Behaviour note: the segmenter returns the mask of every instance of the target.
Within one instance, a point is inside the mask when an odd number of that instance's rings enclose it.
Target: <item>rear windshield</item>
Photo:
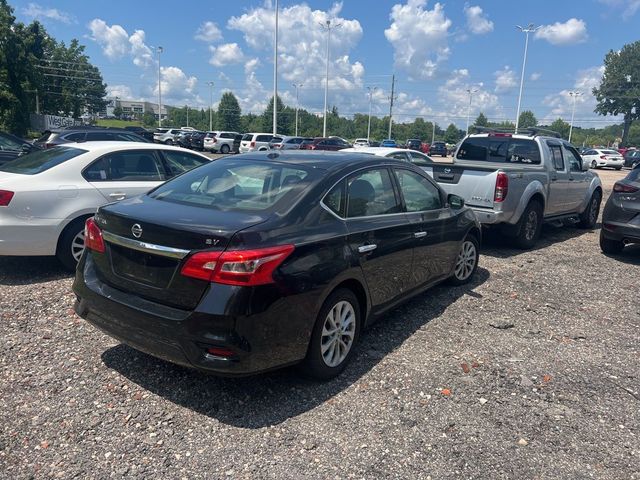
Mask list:
[[[538,146],[534,140],[508,137],[468,137],[461,145],[456,156],[457,159],[466,160],[502,163],[540,164],[540,154]]]
[[[242,140],[246,141],[254,139],[253,138],[253,134],[244,134],[242,138]]]
[[[86,150],[71,147],[60,146],[51,149],[36,151],[20,157],[1,166],[0,171],[11,173],[30,175],[38,174],[65,162],[86,152]]]
[[[610,150],[602,150],[603,155],[604,154],[611,155],[620,155],[618,151]]]
[[[49,131],[45,131],[36,141],[36,143],[45,143],[53,134],[53,132]]]
[[[230,160],[216,161],[191,171],[162,185],[149,193],[150,197],[159,200],[224,211],[263,211],[273,208],[294,190],[299,191],[308,185],[312,176],[309,170],[293,165],[273,163]]]

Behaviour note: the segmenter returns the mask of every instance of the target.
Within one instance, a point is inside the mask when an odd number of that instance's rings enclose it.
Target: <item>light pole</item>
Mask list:
[[[525,71],[526,61],[527,57],[528,45],[529,34],[534,32],[540,28],[540,26],[536,27],[531,23],[526,27],[522,27],[518,25],[515,27],[517,28],[526,35],[524,54],[522,69],[521,78],[518,101],[516,118],[515,127],[515,133],[518,133],[519,119],[521,104]]]
[[[162,123],[162,106],[161,85],[161,69],[160,54],[163,53],[163,47],[159,45],[156,49],[158,60],[158,126],[161,127]]]
[[[295,87],[296,93],[296,98],[295,119],[295,136],[298,136],[298,120],[299,100],[299,88],[303,86],[303,84],[295,84],[294,82],[293,86]]]
[[[320,23],[323,29],[327,30],[326,57],[326,74],[325,85],[324,100],[323,123],[323,137],[326,137],[327,133],[327,110],[329,75],[329,62],[330,44],[330,40],[331,28],[339,28],[342,24],[337,24],[331,25],[331,20],[326,20],[325,24]]]
[[[581,95],[582,95],[582,93],[578,91],[570,91],[569,94],[572,98],[573,99],[572,106],[572,113],[571,117],[570,130],[568,139],[569,143],[571,142],[573,125],[574,119],[575,110],[577,97]]]
[[[277,54],[278,48],[278,13],[279,9],[278,4],[278,0],[275,0],[275,21],[274,44],[274,70],[273,74],[274,76],[273,99],[273,135],[275,136],[277,133],[277,83],[278,58]]]
[[[212,81],[206,82],[208,83],[206,84],[210,86],[210,103],[209,107],[210,113],[209,118],[210,116],[209,127],[209,131],[212,131],[212,116],[213,96],[213,92],[214,82]]]
[[[468,89],[466,90],[469,95],[469,99],[467,113],[466,134],[467,136],[469,133],[470,114],[472,99],[472,95],[478,91],[478,89]]]
[[[372,109],[372,98],[373,94],[377,88],[378,87],[369,87],[371,86],[367,87],[369,98],[369,110],[368,119],[367,138],[367,142],[371,141],[370,140],[371,119]]]
[[[189,127],[189,106],[187,105],[185,105],[186,109],[186,126]]]

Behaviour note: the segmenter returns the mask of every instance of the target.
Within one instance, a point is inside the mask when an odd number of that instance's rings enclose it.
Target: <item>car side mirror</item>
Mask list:
[[[448,203],[451,209],[458,210],[463,208],[465,204],[464,199],[461,197],[457,195],[453,194],[449,194],[447,198]]]

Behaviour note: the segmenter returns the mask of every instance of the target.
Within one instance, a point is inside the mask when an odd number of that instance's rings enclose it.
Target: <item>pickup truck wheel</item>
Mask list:
[[[229,146],[225,144],[221,146],[221,148],[220,152],[223,154],[228,154],[230,150]]]
[[[458,255],[456,261],[453,274],[447,282],[453,285],[462,285],[468,283],[472,278],[478,266],[479,260],[479,245],[477,240],[474,236],[468,235],[463,241]]]
[[[601,229],[599,243],[600,243],[600,247],[603,253],[613,255],[621,253],[624,247],[624,243],[622,241],[610,239],[605,237]]]
[[[532,201],[527,206],[519,222],[519,228],[515,240],[518,247],[522,249],[531,249],[535,244],[540,236],[542,225],[542,207],[538,201]]]
[[[585,229],[592,229],[595,227],[599,213],[601,202],[601,193],[597,191],[593,193],[593,194],[587,206],[584,211],[580,214],[578,226]]]

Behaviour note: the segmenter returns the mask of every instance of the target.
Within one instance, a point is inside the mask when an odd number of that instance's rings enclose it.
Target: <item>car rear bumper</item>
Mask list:
[[[73,286],[73,290],[77,298],[74,309],[77,314],[110,336],[134,348],[170,362],[208,372],[226,376],[244,376],[296,363],[304,359],[315,317],[297,304],[281,299],[269,299],[269,306],[262,311],[251,315],[231,315],[226,312],[240,310],[230,304],[239,300],[248,304],[256,297],[264,296],[264,291],[244,295],[239,290],[249,288],[218,285],[207,290],[197,307],[192,311],[179,309],[156,303],[113,288],[101,281],[97,276],[90,256],[84,256],[80,263]],[[207,354],[207,348],[219,347],[233,350],[233,357],[227,358]],[[242,304],[245,311],[251,309],[248,305]]]
[[[606,160],[598,159],[596,160],[598,168],[599,167],[607,167],[618,168],[624,166],[624,160]]]
[[[481,208],[468,205],[474,213],[476,217],[481,224],[487,224],[491,225],[503,223],[507,222],[507,219],[505,213],[501,211],[496,211],[489,209],[485,208]]]
[[[611,240],[622,241],[626,243],[640,243],[640,226],[635,226],[631,224],[627,223],[609,222],[607,221],[603,223],[602,233],[604,237]]]

